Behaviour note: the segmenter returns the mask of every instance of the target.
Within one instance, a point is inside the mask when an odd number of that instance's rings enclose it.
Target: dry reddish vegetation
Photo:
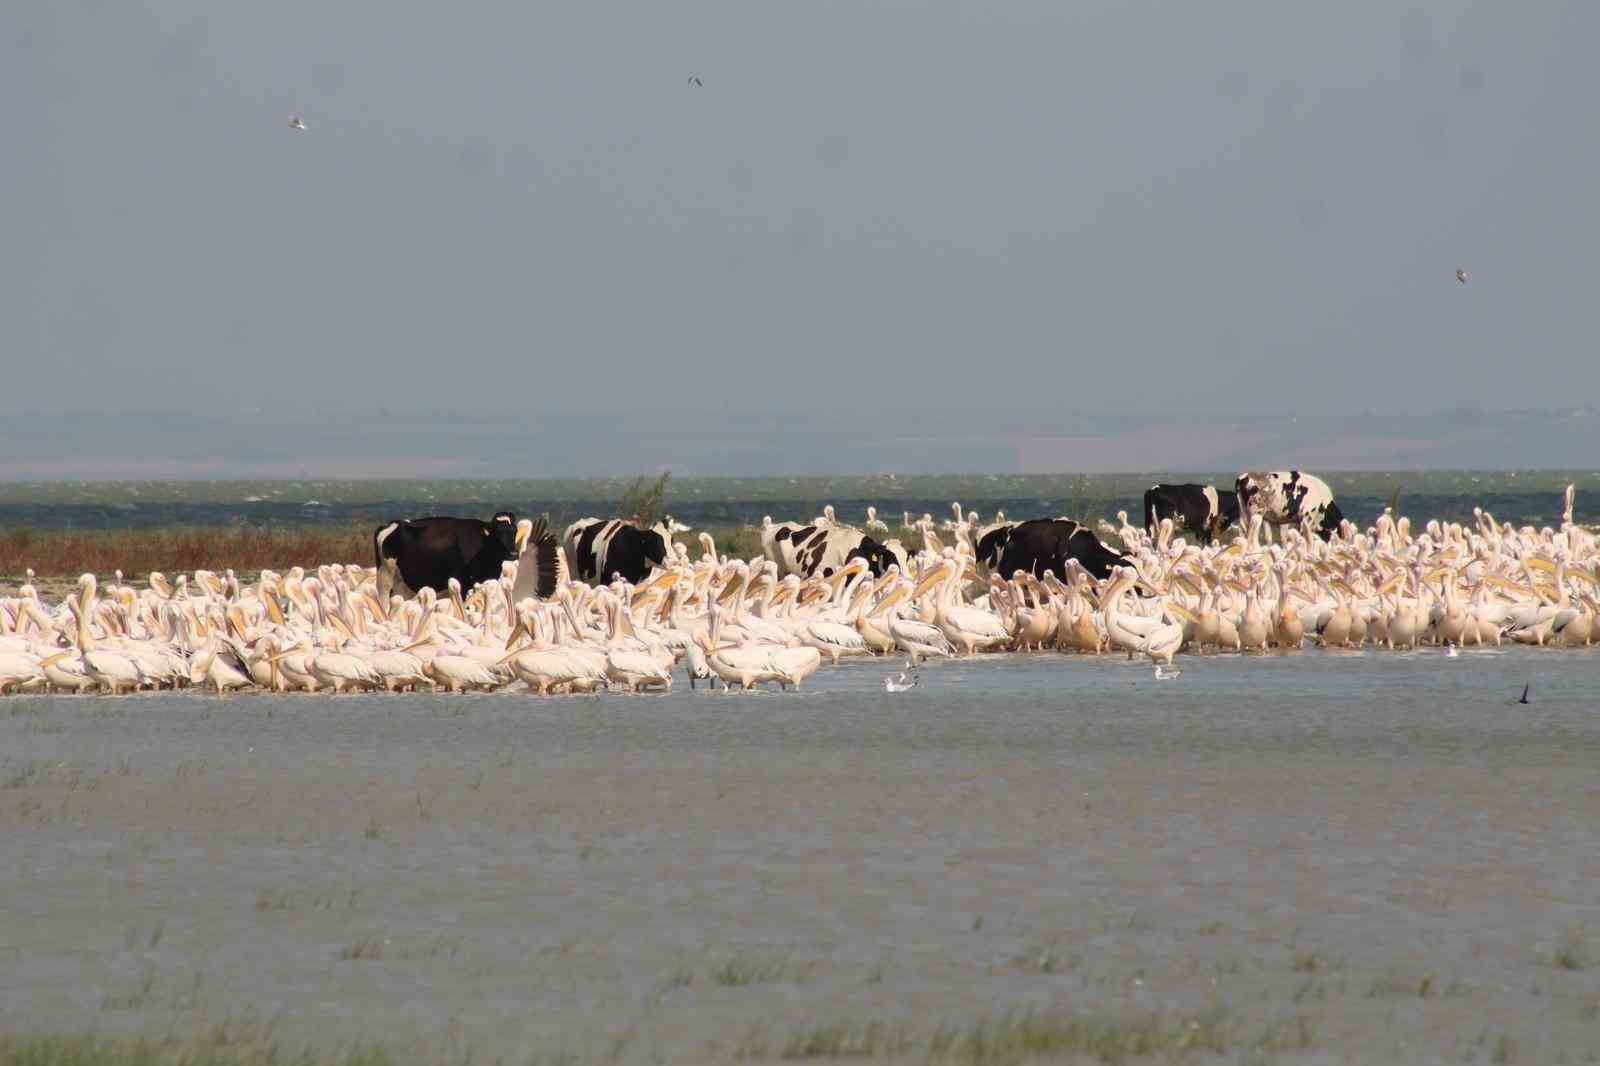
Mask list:
[[[120,569],[128,580],[140,579],[151,570],[176,573],[198,569],[248,571],[295,566],[311,567],[332,562],[372,564],[371,527],[351,525],[332,527],[313,526],[269,528],[247,526],[171,528],[144,530],[43,531],[26,528],[0,529],[0,575],[14,577],[30,567],[41,577],[66,577],[88,572],[107,574]]]

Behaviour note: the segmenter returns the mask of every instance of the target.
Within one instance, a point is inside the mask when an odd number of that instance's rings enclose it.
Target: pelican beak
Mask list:
[[[41,668],[52,666],[56,663],[74,654],[70,649],[56,653],[41,661]]]
[[[868,612],[868,617],[875,617],[883,613],[906,597],[908,593],[904,585],[898,587],[887,595]]]
[[[739,590],[743,582],[742,577],[736,577],[729,581],[722,591],[716,598],[717,605],[722,606],[732,602]]]
[[[912,599],[918,599],[932,588],[947,578],[950,572],[949,565],[941,563],[931,570],[915,587],[910,594]]]
[[[532,522],[527,520],[523,520],[518,523],[514,536],[514,544],[515,552],[519,556],[524,553],[532,531]]]
[[[1165,608],[1176,617],[1188,623],[1194,623],[1196,619],[1195,615],[1186,608],[1181,605],[1174,602],[1168,601]]]
[[[263,590],[263,598],[268,616],[277,625],[281,626],[285,624],[285,620],[274,593]]]
[[[1529,555],[1524,562],[1527,568],[1549,574],[1553,574],[1556,569],[1556,565],[1553,561],[1542,555]]]

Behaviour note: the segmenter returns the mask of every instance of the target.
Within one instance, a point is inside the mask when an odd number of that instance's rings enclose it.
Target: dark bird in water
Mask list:
[[[1459,283],[1466,284],[1468,279],[1467,273],[1461,269],[1456,269],[1456,277]]]
[[[1520,704],[1530,704],[1529,691],[1531,687],[1531,684],[1526,684],[1520,698],[1517,702]]]
[[[689,86],[700,87],[703,85],[701,78],[696,74],[691,74],[686,81]]]

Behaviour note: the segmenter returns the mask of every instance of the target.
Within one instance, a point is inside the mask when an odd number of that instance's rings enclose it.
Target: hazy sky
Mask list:
[[[1004,3],[634,0],[603,3],[11,0],[0,5],[0,135],[6,146],[0,217],[0,406],[123,410],[343,408],[545,410],[897,407],[1394,411],[1573,404],[1599,397],[1600,5],[1591,0],[1469,3],[1008,0]]]

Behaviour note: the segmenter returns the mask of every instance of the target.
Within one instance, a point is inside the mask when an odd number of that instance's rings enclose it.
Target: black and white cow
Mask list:
[[[528,587],[530,592],[544,598],[553,593],[556,581],[554,536],[547,532],[544,520],[518,522],[512,512],[497,512],[490,521],[443,516],[392,520],[374,531],[375,560],[380,579],[380,591],[412,595],[426,587],[445,594],[453,577],[465,592],[481,582],[500,579],[504,562],[519,561],[518,587]]]
[[[785,523],[763,529],[763,546],[768,558],[777,563],[781,576],[795,574],[805,577],[817,576],[830,577],[854,558],[864,559],[872,575],[880,578],[891,564],[905,565],[905,560],[897,556],[891,548],[877,541],[858,529],[841,525],[815,525],[795,523]]]
[[[665,565],[669,551],[670,533],[667,524],[659,523],[644,530],[628,520],[591,518],[572,523],[565,531],[562,543],[576,578],[594,584],[607,583],[619,574],[627,582],[636,584],[648,576],[653,568]]]
[[[981,538],[977,547],[977,560],[1002,576],[1009,577],[1019,569],[1039,577],[1049,572],[1066,581],[1066,561],[1076,559],[1089,574],[1099,579],[1108,578],[1113,567],[1121,565],[1132,566],[1132,560],[1113,551],[1098,539],[1091,530],[1070,519],[1057,518],[1029,520],[989,531]]]
[[[1252,515],[1261,514],[1266,523],[1276,526],[1287,524],[1299,527],[1306,523],[1326,541],[1337,530],[1343,518],[1328,484],[1320,478],[1297,470],[1263,472],[1247,472],[1240,475],[1235,484],[1241,521],[1248,525]]]
[[[1238,496],[1234,490],[1218,490],[1212,485],[1188,484],[1155,484],[1144,493],[1145,529],[1153,535],[1162,518],[1172,518],[1174,532],[1190,531],[1212,540],[1220,539],[1227,527],[1239,520]]]

